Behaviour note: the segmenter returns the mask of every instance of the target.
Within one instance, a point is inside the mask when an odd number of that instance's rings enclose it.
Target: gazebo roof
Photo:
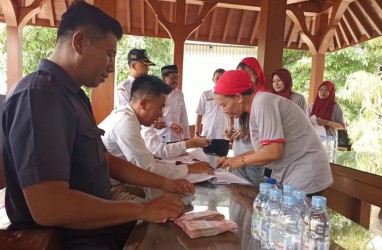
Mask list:
[[[319,51],[322,42],[327,44],[321,52],[334,51],[380,36],[382,32],[382,0],[287,0],[287,14],[285,22],[284,43],[284,48]],[[189,36],[188,40],[208,42],[257,46],[260,22],[261,0],[186,0],[185,9],[185,25],[201,22]],[[171,24],[176,22],[177,0],[109,0],[105,1],[97,0],[86,1],[95,4],[102,2],[103,6],[110,6],[124,29],[125,34],[155,37],[170,38],[169,32],[159,23],[167,22]],[[57,27],[60,21],[61,16],[73,0],[2,0],[0,6],[0,22],[5,22],[11,26],[20,25],[24,20],[25,24],[52,27]],[[203,5],[211,5],[210,11],[204,9]],[[29,14],[32,18],[27,18]]]

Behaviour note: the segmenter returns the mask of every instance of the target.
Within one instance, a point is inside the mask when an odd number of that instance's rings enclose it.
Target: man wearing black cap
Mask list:
[[[129,103],[130,99],[130,94],[133,80],[143,74],[147,74],[149,70],[149,66],[155,66],[155,64],[150,61],[146,53],[146,50],[142,49],[138,49],[134,48],[134,49],[130,50],[128,54],[128,63],[130,70],[130,74],[127,79],[126,79],[117,85],[117,101],[116,105],[117,107],[121,106],[125,106]]]
[[[163,142],[170,142],[181,141],[185,139],[189,139],[189,126],[187,113],[185,105],[184,96],[181,90],[176,88],[178,81],[179,74],[178,69],[176,65],[168,65],[161,68],[162,78],[165,83],[170,86],[173,90],[168,96],[166,102],[165,108],[163,110],[163,116],[162,121],[166,123],[166,127],[157,131],[158,136],[160,137]]]

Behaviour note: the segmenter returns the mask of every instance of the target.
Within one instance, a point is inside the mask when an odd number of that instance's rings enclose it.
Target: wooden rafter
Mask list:
[[[172,23],[176,22],[175,21],[175,13],[174,8],[175,10],[175,4],[177,3],[170,3],[169,17],[168,20]]]
[[[141,30],[141,35],[144,35],[145,33],[145,2],[146,1],[142,0],[140,2],[140,20],[141,26],[140,24]]]
[[[212,16],[211,26],[208,38],[209,41],[211,41],[213,37],[214,30],[216,26],[215,23],[216,25],[217,10],[219,9],[217,9],[213,11]]]
[[[155,17],[155,25],[154,30],[155,28],[154,32],[155,36],[158,36],[159,32],[159,21],[157,17]]]
[[[0,3],[0,4],[2,8],[5,19],[6,22],[8,26],[16,26],[18,25],[17,20],[17,16],[18,8],[16,5],[15,6],[11,0],[2,0]]]
[[[20,27],[24,27],[27,23],[27,22],[31,20],[33,16],[34,16],[38,13],[39,13],[43,5],[47,0],[34,0],[30,5],[26,7],[22,7],[19,11],[18,19],[19,21],[18,26]]]
[[[56,16],[55,18],[54,4],[53,0],[48,0],[47,3],[49,11],[49,21],[51,26],[53,27],[55,26],[55,22]]]
[[[345,12],[342,18],[348,29],[350,33],[350,34],[355,42],[358,43],[359,41],[359,40],[355,33],[355,30],[357,27],[353,21],[352,19],[347,17],[346,12]]]
[[[253,44],[257,33],[258,32],[258,28],[260,21],[260,14],[258,11],[256,18],[255,23],[253,27],[250,39],[250,44]]]
[[[348,39],[344,29],[341,23],[338,23],[338,26],[341,32],[342,36],[345,41],[347,45],[350,45],[350,43]]]
[[[338,32],[336,30],[334,37],[337,45],[340,49],[342,47],[338,34]]]
[[[237,42],[238,44],[241,40],[241,39],[243,32],[245,24],[247,17],[247,11],[245,10],[244,9],[243,14],[240,22],[239,31],[237,37]]]
[[[364,25],[363,22],[360,21],[360,18],[362,18],[361,13],[357,7],[354,4],[348,7],[348,11],[351,16],[354,20],[355,23],[357,23],[361,30],[361,33],[366,35],[369,40],[371,38],[371,34]]]
[[[288,48],[291,45],[292,41],[292,34],[294,34],[297,30],[297,28],[295,24],[293,23],[295,22],[291,22],[291,25],[289,29],[286,37],[285,40],[287,43]]]
[[[300,8],[294,8],[296,9],[287,10],[287,14],[289,18],[293,21],[299,31],[302,38],[309,48],[312,53],[316,53],[318,49],[318,41],[317,37],[311,35],[308,29],[307,28],[306,22],[304,14]],[[300,43],[299,45],[299,49],[301,47]]]
[[[126,0],[126,20],[127,32],[130,33],[131,33],[131,21],[130,0]]]
[[[198,10],[198,15],[199,17],[203,8],[203,5],[199,5]],[[196,29],[194,33],[195,33],[195,39],[198,39],[199,33],[199,29],[200,28]]]
[[[360,9],[362,11],[369,21],[373,28],[374,29],[377,31],[378,35],[380,35],[382,34],[381,29],[377,24],[375,20],[375,15],[371,14],[375,12],[367,5],[368,4],[363,3],[363,1],[359,0],[360,1],[356,1],[355,3]],[[362,5],[361,3],[362,2]]]
[[[324,34],[320,36],[319,46],[318,53],[325,53],[330,45],[330,41],[332,40],[338,24],[339,24],[344,12],[345,12],[349,4],[353,2],[355,0],[345,0],[341,1],[338,1],[334,3],[332,10],[331,15],[327,29],[324,33]]]
[[[227,37],[228,32],[230,25],[232,17],[233,12],[232,9],[229,9],[224,28],[223,36],[222,38],[223,42],[225,42]]]

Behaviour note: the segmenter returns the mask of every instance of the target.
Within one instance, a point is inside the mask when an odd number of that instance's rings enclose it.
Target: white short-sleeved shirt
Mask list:
[[[166,123],[166,127],[157,131],[157,134],[162,141],[167,143],[168,142],[180,141],[186,139],[190,138],[188,117],[185,105],[184,97],[183,93],[178,89],[174,89],[167,97],[165,106],[163,110],[163,117],[160,119]],[[169,128],[174,123],[180,125],[183,129],[183,133],[182,138],[180,137]]]
[[[103,121],[99,124],[99,128],[103,129],[105,133],[102,139],[105,146],[110,153],[115,156],[126,160],[146,170],[153,172],[171,179],[177,179],[184,178],[188,171],[187,165],[177,165],[173,162],[167,162],[155,160],[153,155],[148,150],[145,145],[145,143],[140,134],[141,126],[138,119],[135,114],[134,110],[128,104],[127,106],[118,108],[112,111],[110,115]]]
[[[184,141],[174,143],[166,144],[168,143],[163,143],[158,136],[157,137],[156,130],[152,127],[154,126],[148,127],[142,126],[141,133],[141,135],[145,142],[145,144],[148,150],[155,156],[163,159],[172,158],[180,155],[186,153],[186,142]]]
[[[116,89],[117,93],[116,107],[125,106],[129,103],[131,95],[132,82],[133,82],[135,78],[134,78],[130,75],[129,74],[128,78],[123,81],[117,85]]]
[[[298,93],[293,92],[291,96],[290,95],[290,100],[297,104],[304,112],[305,113],[307,113],[308,107],[304,96]]]
[[[331,119],[332,122],[339,123],[343,125],[345,129],[345,122],[342,109],[338,103],[334,103],[333,112]],[[338,130],[334,128],[330,127],[326,130],[326,134],[329,136],[335,136],[337,139],[338,137]],[[313,106],[312,104],[309,108],[309,114],[311,113]]]
[[[224,130],[229,128],[230,122],[230,118],[225,114],[220,106],[215,102],[214,93],[212,89],[207,91],[203,92],[199,99],[199,103],[196,110],[196,114],[203,116],[202,121],[203,126],[202,135],[210,139],[225,139]]]
[[[274,142],[284,143],[284,154],[282,158],[266,166],[272,170],[272,177],[282,184],[290,184],[304,191],[308,194],[318,192],[323,190],[332,184],[333,180],[328,158],[323,146],[306,115],[295,103],[288,99],[269,93],[261,92],[257,92],[254,97],[251,108],[250,115],[250,132],[252,144],[256,147],[259,142],[264,145]]]

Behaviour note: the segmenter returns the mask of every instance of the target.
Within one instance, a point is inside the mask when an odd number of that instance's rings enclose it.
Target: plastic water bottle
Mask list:
[[[281,207],[282,191],[278,189],[270,189],[269,194],[269,199],[267,203],[263,209],[262,208],[263,218],[261,229],[261,244],[262,248],[269,249],[274,249],[274,243],[275,229],[276,219],[280,210]]]
[[[283,203],[279,213],[277,217],[275,242],[275,250],[299,250],[302,248],[301,244],[303,233],[303,222],[299,212],[296,208],[297,203],[297,199],[293,196],[284,196]]]
[[[272,178],[266,178],[265,182],[271,184],[271,188],[273,188],[280,189],[278,185],[277,186],[277,182],[276,179]]]
[[[307,213],[304,218],[304,227],[305,227],[303,239],[303,249],[310,250],[328,250],[330,245],[330,219],[326,209],[326,198],[319,196],[312,196],[312,206]]]
[[[294,190],[293,192],[293,196],[296,197],[297,203],[296,205],[297,209],[300,213],[302,219],[304,219],[305,214],[307,213],[309,208],[307,204],[305,198],[306,200],[306,194],[304,191],[300,190]]]
[[[259,193],[256,197],[254,201],[253,206],[254,211],[252,215],[252,222],[251,233],[253,237],[255,239],[260,241],[261,237],[261,225],[263,217],[262,214],[262,210],[265,206],[268,201],[269,195],[269,190],[271,189],[271,185],[267,183],[260,183],[259,189]]]
[[[293,196],[293,192],[295,189],[295,187],[291,185],[287,184],[284,184],[283,187],[283,192],[284,196],[288,195]]]

